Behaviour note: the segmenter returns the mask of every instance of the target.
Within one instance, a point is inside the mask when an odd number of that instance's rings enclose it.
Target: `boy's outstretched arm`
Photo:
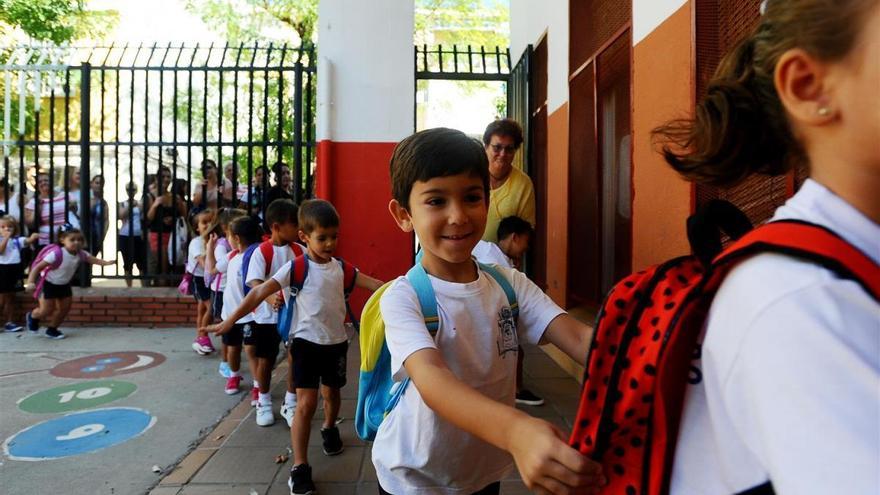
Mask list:
[[[547,327],[542,338],[542,343],[549,342],[555,345],[566,354],[582,366],[586,364],[586,359],[593,334],[592,328],[584,324],[567,314],[563,313],[553,319]]]
[[[383,284],[385,283],[377,279],[371,277],[361,272],[358,272],[355,279],[355,286],[363,288],[368,290],[372,292],[380,288]]]
[[[605,481],[599,464],[589,459],[567,445],[563,433],[550,423],[530,416],[515,408],[490,399],[459,380],[448,368],[437,350],[428,348],[417,351],[409,356],[404,363],[407,372],[428,406],[447,421],[489,443],[509,452],[512,456],[526,486],[538,493],[568,493],[571,489],[584,494],[594,494]]]
[[[220,323],[199,329],[205,331],[214,333],[220,335],[227,333],[232,327],[234,323],[246,315],[259,305],[263,300],[281,290],[281,285],[273,279],[269,279],[252,289],[245,297],[232,314],[226,319]]]

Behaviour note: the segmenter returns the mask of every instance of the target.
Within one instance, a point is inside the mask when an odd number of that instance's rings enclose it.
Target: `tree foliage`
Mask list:
[[[186,8],[201,18],[209,28],[215,31],[231,43],[250,43],[256,41],[277,41],[286,42],[296,45],[301,41],[304,46],[314,44],[316,34],[318,0],[187,0]]]
[[[416,0],[414,40],[418,44],[466,45],[492,47],[498,46],[505,47],[509,44],[509,11],[508,2],[499,0]]]
[[[28,36],[36,40],[60,44],[84,38],[99,38],[108,32],[118,22],[118,12],[114,10],[87,10],[84,0],[0,0],[0,25],[0,35],[8,36],[14,28],[19,28]]]

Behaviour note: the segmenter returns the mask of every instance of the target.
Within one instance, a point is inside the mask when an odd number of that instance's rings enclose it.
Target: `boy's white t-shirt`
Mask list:
[[[224,277],[227,281],[227,285],[223,293],[223,305],[221,313],[221,319],[225,320],[229,318],[234,310],[240,305],[245,296],[242,282],[241,267],[243,257],[243,253],[239,253],[226,263]],[[254,314],[252,311],[235,322],[238,323],[246,323],[254,321]]]
[[[453,283],[430,277],[437,300],[440,323],[435,340],[427,330],[415,291],[405,277],[398,278],[382,296],[380,304],[386,327],[386,342],[391,355],[391,370],[396,382],[408,377],[403,364],[413,352],[428,348],[438,349],[450,370],[462,381],[493,400],[514,406],[517,355],[519,342],[538,343],[550,322],[564,312],[522,273],[512,269],[498,268],[515,290],[519,307],[518,323],[513,323],[507,298],[503,290],[491,276],[481,271],[477,280],[470,283]],[[384,420],[379,428],[372,451],[372,457],[381,486],[390,493],[468,495],[502,479],[514,466],[509,454],[459,429],[437,415],[426,405],[415,386],[409,386],[396,406]],[[493,418],[485,418],[488,426]]]
[[[201,236],[196,236],[190,241],[187,253],[188,253],[187,266],[188,271],[194,275],[192,276],[204,277],[204,267],[198,264],[196,258],[205,255],[205,243]]]
[[[776,494],[880,494],[880,312],[880,305],[853,281],[843,280],[820,265],[777,254],[760,254],[741,263],[725,279],[710,310],[698,358],[693,362],[692,375],[702,380],[688,387],[672,473],[671,494],[711,495],[737,493],[771,481]],[[776,212],[774,219],[798,219],[828,227],[874,260],[880,263],[880,227],[822,185],[808,179],[797,194]]]
[[[27,237],[14,237],[10,238],[4,251],[0,256],[0,265],[21,264],[21,253],[20,248],[25,246],[27,242]],[[16,240],[18,241],[16,246]]]
[[[503,267],[514,268],[513,264],[509,258],[504,253],[497,244],[488,241],[480,240],[472,251],[472,255],[481,263],[486,264],[494,264]]]
[[[218,273],[211,282],[211,289],[216,292],[224,292],[227,282],[227,266],[229,262],[228,254],[230,253],[225,244],[217,242],[214,249],[215,267]]]
[[[48,271],[46,277],[46,281],[56,285],[64,285],[68,284],[76,273],[80,260],[80,254],[72,254],[62,246],[60,250],[62,257],[62,261],[58,268]],[[50,264],[56,262],[56,253],[53,251],[46,254],[43,260]]]
[[[267,276],[266,261],[259,247],[254,250],[250,259],[245,280],[248,284],[255,280],[266,281],[281,268],[281,266],[294,258],[294,251],[289,245],[279,246],[273,246],[273,258]],[[255,322],[261,324],[277,324],[278,313],[270,306],[268,302],[262,302],[255,311]]]
[[[299,338],[321,345],[331,345],[346,342],[348,337],[344,327],[346,312],[344,293],[344,275],[340,262],[334,258],[327,263],[319,263],[309,260],[308,270],[303,287],[299,292],[295,301],[296,306],[289,335],[293,338]],[[291,285],[291,273],[292,261],[288,261],[272,276],[285,290],[285,298],[289,298],[289,289]]]

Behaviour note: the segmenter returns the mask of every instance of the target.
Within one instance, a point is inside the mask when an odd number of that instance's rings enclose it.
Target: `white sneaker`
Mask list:
[[[280,411],[281,416],[285,419],[289,428],[292,428],[293,419],[295,418],[296,404],[297,403],[289,404],[284,403],[281,408]]]
[[[272,404],[271,403],[267,404],[258,404],[256,407],[256,422],[258,426],[271,426],[275,422],[274,414],[272,408]]]

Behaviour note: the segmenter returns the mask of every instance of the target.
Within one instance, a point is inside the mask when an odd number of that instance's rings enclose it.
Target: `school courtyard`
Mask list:
[[[191,350],[192,328],[154,328],[84,327],[65,329],[68,338],[57,342],[28,332],[0,333],[0,386],[5,400],[0,401],[0,433],[4,449],[0,469],[4,495],[63,493],[70,495],[126,494],[178,495],[207,494],[223,495],[288,494],[290,431],[277,411],[284,398],[286,363],[277,366],[273,380],[273,398],[277,421],[272,427],[257,427],[246,389],[235,397],[223,394],[224,379],[218,375],[218,356],[200,357]],[[371,444],[361,441],[354,432],[359,354],[356,338],[348,351],[348,385],[343,389],[340,430],[346,449],[339,457],[325,457],[321,451],[320,425],[322,410],[319,406],[314,422],[309,456],[318,489],[322,495],[377,493],[377,482],[370,458]],[[529,413],[544,418],[569,432],[580,392],[579,383],[554,363],[541,349],[526,347],[525,376],[526,386],[547,401],[543,406],[522,408]],[[502,493],[509,495],[528,493],[515,472],[502,484]],[[243,385],[252,381],[246,371]]]

